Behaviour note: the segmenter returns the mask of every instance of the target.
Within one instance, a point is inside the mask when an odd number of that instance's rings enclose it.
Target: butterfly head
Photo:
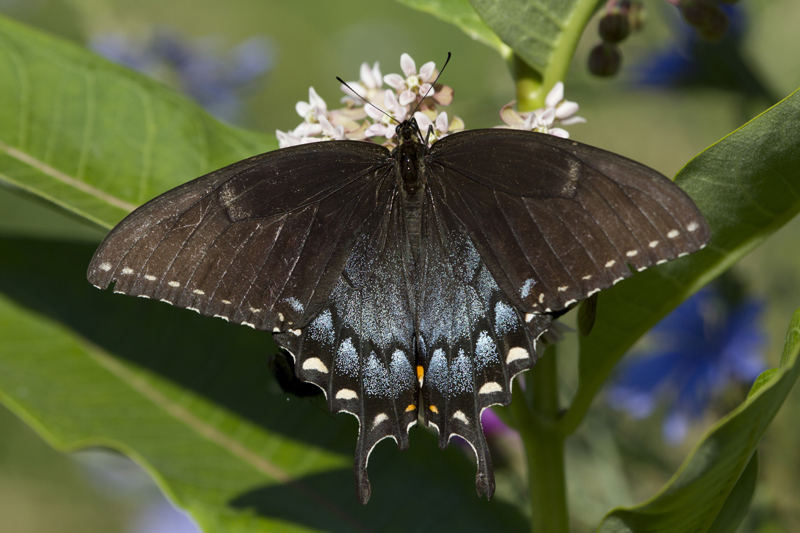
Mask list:
[[[418,123],[413,116],[409,119],[404,121],[397,126],[395,131],[398,139],[398,145],[404,145],[419,144],[421,139],[421,135]]]

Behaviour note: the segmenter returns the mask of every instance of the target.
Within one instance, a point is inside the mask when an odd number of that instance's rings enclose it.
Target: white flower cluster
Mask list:
[[[425,63],[418,72],[413,58],[404,53],[399,61],[404,75],[394,74],[382,75],[377,61],[371,68],[366,62],[361,65],[359,81],[347,82],[352,91],[342,84],[342,89],[346,95],[341,101],[346,107],[330,111],[326,103],[316,92],[313,87],[309,89],[309,102],[297,102],[296,111],[304,121],[290,132],[276,131],[280,148],[302,144],[330,140],[363,140],[375,142],[383,138],[383,145],[392,148],[397,125],[408,119],[412,111],[422,133],[426,133],[431,129],[432,133],[428,141],[432,143],[454,132],[464,130],[464,122],[457,116],[450,121],[446,112],[437,112],[437,105],[446,106],[453,101],[453,89],[447,86],[434,83],[438,75],[434,62]],[[578,104],[563,99],[563,85],[560,81],[546,97],[546,107],[529,113],[519,113],[513,110],[513,102],[505,106],[500,114],[507,127],[540,132],[567,138],[569,133],[555,125],[567,125],[584,122],[583,118],[574,116],[578,109]],[[390,89],[383,89],[385,83]]]

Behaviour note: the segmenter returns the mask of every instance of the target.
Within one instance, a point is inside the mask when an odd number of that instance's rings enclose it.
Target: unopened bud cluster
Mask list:
[[[599,34],[602,41],[592,49],[589,56],[588,65],[590,72],[595,75],[605,77],[615,75],[619,70],[622,59],[621,51],[618,45],[628,37],[631,32],[641,29],[644,23],[644,6],[640,1],[630,0],[610,0],[606,6],[606,13],[601,19],[599,25]]]

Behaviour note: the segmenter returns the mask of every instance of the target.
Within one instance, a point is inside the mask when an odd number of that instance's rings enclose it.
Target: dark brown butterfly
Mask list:
[[[477,490],[490,498],[495,489],[491,461],[481,424],[481,412],[491,404],[509,405],[512,377],[536,363],[535,341],[550,325],[554,315],[632,275],[632,268],[639,271],[703,248],[711,233],[702,215],[685,193],[660,173],[623,157],[573,141],[526,131],[491,129],[454,133],[428,148],[413,118],[398,126],[398,146],[393,150],[360,141],[331,141],[286,148],[241,161],[169,191],[134,211],[106,237],[91,262],[87,278],[100,289],[116,281],[115,291],[155,299],[274,334],[276,341],[294,356],[297,377],[324,390],[331,411],[352,413],[361,423],[354,461],[359,501],[366,502],[371,494],[366,469],[370,452],[379,441],[391,436],[403,450],[408,446],[408,430],[419,418],[439,431],[441,448],[456,434],[466,439],[477,453]]]

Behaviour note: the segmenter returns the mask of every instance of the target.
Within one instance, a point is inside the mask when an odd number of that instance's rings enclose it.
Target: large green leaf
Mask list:
[[[549,89],[558,81],[564,78],[581,34],[598,5],[603,3],[599,0],[469,0],[482,19],[500,38],[508,46],[534,70],[542,81],[542,86]]]
[[[683,300],[740,259],[800,212],[800,124],[797,120],[800,109],[800,92],[796,92],[698,155],[682,169],[675,180],[694,200],[709,222],[712,233],[711,241],[704,250],[638,274],[599,295],[596,324],[591,334],[581,339],[579,366],[579,384],[571,407],[560,423],[565,433],[569,433],[577,427],[598,391],[619,359],[643,334]]]
[[[275,138],[233,128],[216,121],[196,105],[158,83],[100,58],[75,45],[35,31],[0,16],[0,179],[109,229],[132,209],[144,201],[181,183],[224,165],[276,147]]]
[[[400,3],[421,11],[431,14],[444,21],[455,25],[472,38],[477,39],[494,48],[507,60],[511,55],[511,50],[481,19],[468,0],[398,0]]]
[[[635,533],[656,532],[660,533],[733,532],[741,520],[751,497],[757,468],[754,457],[759,441],[800,375],[800,309],[793,314],[779,368],[767,371],[759,377],[748,398],[743,404],[716,424],[701,441],[673,478],[657,496],[647,503],[629,509],[617,509],[609,513],[600,525],[599,531],[605,533]]]

